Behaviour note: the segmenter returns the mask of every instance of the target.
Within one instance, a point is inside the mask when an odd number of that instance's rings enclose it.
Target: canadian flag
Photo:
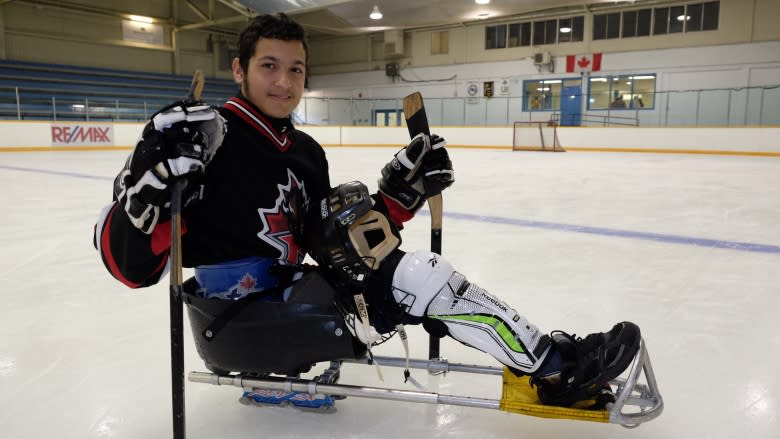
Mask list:
[[[568,72],[583,72],[600,71],[601,65],[602,53],[595,53],[588,55],[567,55],[566,70]]]

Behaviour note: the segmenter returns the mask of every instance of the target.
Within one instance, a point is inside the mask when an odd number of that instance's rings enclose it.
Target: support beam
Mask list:
[[[256,15],[253,11],[248,8],[239,6],[235,4],[232,0],[218,0],[221,4],[245,16],[250,18]]]
[[[208,15],[199,8],[190,0],[184,0],[188,7],[197,15],[203,20],[206,21],[213,19],[213,15]]]
[[[207,27],[246,21],[248,19],[244,16],[240,15],[238,16],[228,17],[220,19],[212,20],[207,20],[203,22],[199,23],[195,23],[187,25],[176,27],[176,31],[180,31],[193,30]]]

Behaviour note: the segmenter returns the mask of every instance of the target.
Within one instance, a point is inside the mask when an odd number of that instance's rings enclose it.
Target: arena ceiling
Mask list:
[[[152,8],[158,11],[155,22],[171,25],[178,31],[193,30],[206,30],[219,33],[237,34],[249,18],[257,14],[283,12],[292,16],[305,27],[310,37],[337,36],[366,34],[390,30],[409,30],[460,26],[482,22],[491,22],[514,19],[532,19],[545,16],[580,15],[587,12],[619,7],[670,3],[674,0],[489,0],[488,4],[480,5],[474,0],[171,0],[176,7],[175,15],[169,5],[156,5]],[[92,15],[127,18],[135,14],[144,14],[139,9],[137,0],[0,0],[0,6],[10,4],[20,4],[32,6],[38,9],[50,9]],[[378,21],[368,17],[375,6],[384,14]]]
[[[659,3],[640,0],[630,1],[595,0],[490,0],[488,4],[482,5],[476,4],[475,0],[228,0],[242,5],[258,13],[285,12],[294,17],[307,28],[308,33],[315,35],[320,34],[344,35],[368,33],[393,29],[412,29],[454,26],[486,20],[496,20],[547,14],[581,14],[590,9],[642,3]],[[375,5],[382,12],[383,17],[377,21],[368,17]]]

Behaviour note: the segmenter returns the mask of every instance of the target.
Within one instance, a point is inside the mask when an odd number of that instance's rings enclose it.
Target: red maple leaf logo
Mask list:
[[[588,67],[588,66],[591,62],[590,61],[586,56],[582,56],[577,62],[577,64],[580,68],[584,69]]]
[[[251,276],[247,272],[239,283],[240,287],[245,288],[243,289],[249,290],[255,287],[256,283],[256,280]]]
[[[296,234],[299,234],[303,227],[303,218],[308,208],[309,199],[304,186],[288,168],[288,180],[286,185],[277,185],[279,193],[274,206],[270,208],[263,208],[257,209],[264,228],[256,235],[262,240],[280,252],[279,259],[284,260],[292,264],[300,264],[305,257],[305,253],[296,240]]]

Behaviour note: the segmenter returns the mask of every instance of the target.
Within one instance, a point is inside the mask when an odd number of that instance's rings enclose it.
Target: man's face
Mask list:
[[[302,42],[262,38],[256,44],[254,55],[249,59],[247,72],[243,71],[237,58],[233,60],[232,70],[235,81],[241,85],[243,94],[264,113],[272,117],[281,118],[289,116],[298,104],[303,94],[305,79],[306,54]]]

